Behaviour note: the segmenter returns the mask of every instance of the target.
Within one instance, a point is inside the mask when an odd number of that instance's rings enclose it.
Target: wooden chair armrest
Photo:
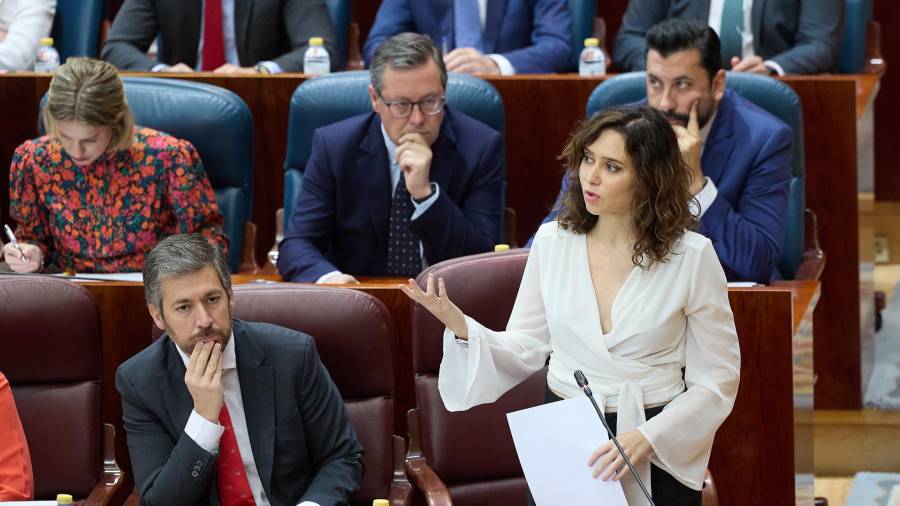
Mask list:
[[[804,260],[799,267],[794,279],[800,281],[818,281],[820,278],[824,270],[826,261],[825,262],[824,254],[818,258],[807,256],[811,254],[809,250],[804,256]]]
[[[388,500],[392,506],[409,506],[412,502],[412,498],[413,488],[407,476],[405,463],[406,451],[406,445],[405,440],[401,436],[393,435],[393,462],[394,466],[392,484],[391,482]]]
[[[123,504],[123,506],[140,506],[140,499],[138,494],[136,490],[133,490],[126,500]]]
[[[348,27],[348,40],[345,70],[361,70],[365,69],[365,63],[361,53],[360,29],[357,21],[351,21]]]
[[[887,69],[887,62],[884,60],[881,48],[881,43],[882,39],[881,32],[881,24],[876,21],[870,21],[868,26],[867,45],[863,72],[867,74],[874,74],[883,77]]]
[[[85,506],[105,506],[109,504],[116,495],[123,484],[124,480],[122,473],[115,459],[115,428],[110,424],[105,423],[103,426],[103,472],[99,480],[83,504]]]
[[[452,499],[445,484],[428,464],[421,450],[421,435],[417,408],[407,411],[407,424],[409,435],[409,448],[406,454],[406,472],[412,479],[416,486],[425,496],[426,501],[429,506],[452,506]]]
[[[517,213],[513,208],[507,207],[505,209],[505,242],[512,250],[519,247],[517,239]]]
[[[238,269],[238,273],[245,274],[259,274],[260,269],[259,264],[256,259],[255,249],[257,230],[256,224],[248,220],[244,226],[244,237],[243,248],[241,253],[241,257]]]
[[[818,226],[817,215],[811,210],[807,208],[805,211],[805,234],[806,240],[804,258],[794,278],[796,280],[811,280],[816,281],[820,279],[825,266],[825,252],[821,249],[818,236]]]
[[[702,506],[717,506],[719,505],[717,492],[714,481],[709,469],[707,469],[703,484],[702,493]]]

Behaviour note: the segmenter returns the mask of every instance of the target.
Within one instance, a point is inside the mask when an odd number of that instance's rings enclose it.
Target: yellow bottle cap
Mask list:
[[[598,47],[599,45],[599,39],[597,38],[586,38],[584,41],[584,46],[587,47]]]
[[[388,500],[384,499],[375,499],[372,504],[372,506],[390,506],[390,504]]]
[[[497,252],[509,251],[510,247],[506,244],[498,244],[496,245],[495,246],[494,251]]]
[[[309,40],[309,45],[314,46],[322,46],[324,42],[322,37],[311,37]]]
[[[56,498],[57,504],[60,505],[72,504],[73,503],[73,499],[72,495],[66,494],[58,494]]]
[[[51,37],[46,37],[41,39],[40,40],[40,44],[46,46],[53,46],[55,40]]]

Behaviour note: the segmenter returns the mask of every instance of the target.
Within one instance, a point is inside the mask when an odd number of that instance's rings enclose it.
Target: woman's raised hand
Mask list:
[[[426,283],[426,291],[422,291],[413,279],[409,279],[407,285],[400,285],[401,290],[413,300],[424,307],[444,324],[458,339],[468,339],[465,317],[462,311],[448,298],[443,278],[438,278],[436,291],[434,274],[429,274]]]

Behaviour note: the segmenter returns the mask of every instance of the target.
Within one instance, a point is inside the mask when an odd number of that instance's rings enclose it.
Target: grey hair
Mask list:
[[[146,257],[143,272],[145,297],[148,304],[162,309],[161,281],[166,278],[181,276],[194,273],[208,266],[212,266],[215,270],[223,287],[230,297],[231,291],[231,278],[227,263],[222,249],[209,241],[206,237],[198,233],[172,235],[160,241]]]
[[[426,64],[429,57],[435,61],[440,73],[442,87],[446,89],[447,75],[447,70],[441,55],[428,36],[415,33],[408,32],[395,35],[386,40],[377,48],[370,66],[371,83],[377,93],[381,95],[384,71],[386,67],[396,70],[412,69]]]

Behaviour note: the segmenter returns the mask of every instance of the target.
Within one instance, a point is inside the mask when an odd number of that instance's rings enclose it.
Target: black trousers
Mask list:
[[[655,504],[659,506],[701,506],[702,492],[689,488],[680,482],[667,472],[651,463],[651,495]],[[617,413],[605,413],[606,420],[614,434],[617,426]],[[556,402],[562,399],[546,388],[544,403]],[[658,414],[663,410],[663,406],[651,408],[645,410],[646,419],[650,419]],[[528,499],[528,506],[536,506],[529,490]]]

